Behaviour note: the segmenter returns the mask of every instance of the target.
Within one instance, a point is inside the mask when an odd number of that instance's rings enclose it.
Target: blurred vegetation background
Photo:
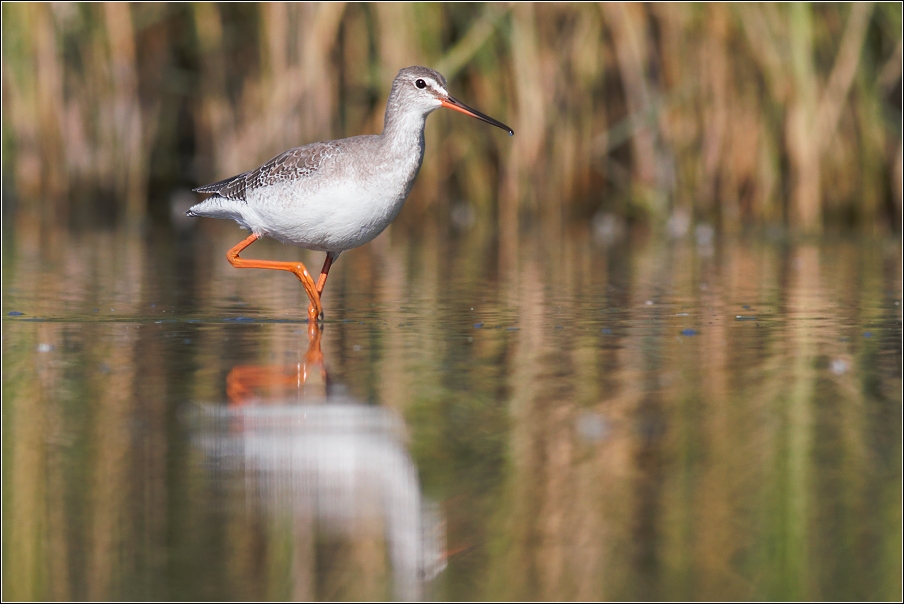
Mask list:
[[[870,233],[900,233],[902,200],[902,4],[513,4],[22,4],[3,4],[3,214],[21,211],[42,223],[132,225],[168,221],[179,196],[192,187],[251,169],[283,150],[313,141],[381,131],[386,96],[397,69],[417,63],[442,71],[456,96],[515,128],[513,139],[452,114],[428,119],[427,155],[412,198],[400,219],[414,224],[427,214],[448,219],[461,206],[511,240],[523,224],[588,220],[605,234],[641,223],[680,235],[703,223],[727,232],[779,228],[801,233],[854,229]]]

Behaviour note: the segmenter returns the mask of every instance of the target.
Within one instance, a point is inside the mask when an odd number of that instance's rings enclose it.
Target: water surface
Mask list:
[[[678,239],[640,233],[619,242],[600,241],[578,226],[555,240],[523,233],[518,244],[501,247],[491,238],[427,226],[420,237],[385,236],[341,257],[333,269],[324,299],[327,321],[319,332],[306,325],[304,291],[289,273],[233,269],[223,253],[243,236],[234,226],[210,221],[193,233],[70,232],[19,225],[3,242],[3,595],[5,599],[577,599],[898,599],[901,594],[901,249],[899,240],[772,241],[759,238]],[[245,252],[248,257],[303,260],[316,272],[321,256],[263,241]]]

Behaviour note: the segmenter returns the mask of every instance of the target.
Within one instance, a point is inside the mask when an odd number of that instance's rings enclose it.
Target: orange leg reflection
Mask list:
[[[316,371],[325,387],[328,382],[328,377],[321,348],[321,330],[316,322],[309,322],[308,327],[309,346],[305,354],[303,362],[292,365],[239,365],[232,368],[227,376],[227,394],[231,406],[243,406],[260,397],[259,393],[266,390],[269,394],[268,398],[283,399],[289,391],[299,392],[307,383],[312,372]]]
[[[293,273],[301,282],[310,300],[308,315],[309,321],[314,322],[321,318],[323,314],[320,296],[329,267],[326,263],[320,278],[321,284],[319,289],[302,262],[289,262],[258,260],[249,260],[240,258],[239,254],[245,249],[260,238],[260,234],[251,234],[244,240],[232,248],[227,253],[227,259],[235,268],[256,268],[276,270],[283,270]]]

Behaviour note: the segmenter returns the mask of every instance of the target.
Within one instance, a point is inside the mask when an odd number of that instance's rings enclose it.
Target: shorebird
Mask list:
[[[369,242],[382,232],[398,214],[411,189],[423,160],[425,122],[427,115],[442,107],[455,110],[498,127],[513,135],[511,128],[453,98],[448,92],[445,77],[432,69],[415,66],[402,69],[394,79],[385,112],[383,132],[379,135],[366,135],[296,147],[276,156],[256,169],[193,190],[212,195],[189,209],[187,216],[232,219],[252,234],[226,252],[228,261],[236,268],[257,268],[290,271],[300,280],[309,298],[308,319],[312,322],[323,319],[321,296],[330,268],[341,253]],[[264,235],[284,243],[327,253],[324,264],[316,284],[302,262],[255,260],[239,258],[241,252]]]

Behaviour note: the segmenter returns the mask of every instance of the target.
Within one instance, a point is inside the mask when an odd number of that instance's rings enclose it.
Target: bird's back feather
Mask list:
[[[193,190],[197,192],[217,194],[225,198],[240,201],[247,201],[248,193],[252,190],[289,181],[299,181],[314,175],[321,167],[326,159],[342,152],[339,141],[313,143],[302,147],[297,147],[280,154],[268,161],[258,168]]]

